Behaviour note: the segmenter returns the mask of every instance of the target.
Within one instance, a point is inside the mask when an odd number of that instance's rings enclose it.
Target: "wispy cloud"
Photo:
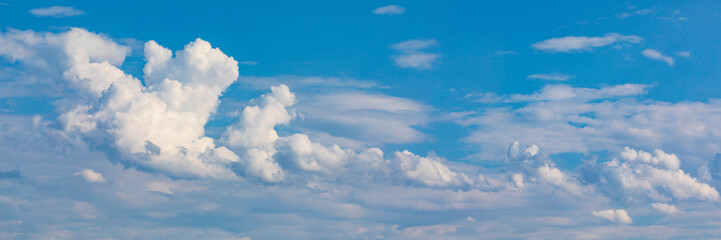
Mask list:
[[[565,37],[548,39],[531,45],[533,49],[550,52],[566,52],[564,53],[574,52],[589,51],[595,48],[604,47],[613,44],[626,44],[639,43],[644,39],[634,35],[623,35],[616,33],[609,33],[599,37],[573,36],[569,36]]]
[[[505,55],[512,55],[519,54],[515,51],[509,50],[498,50],[500,51],[496,51],[495,54],[498,55],[502,56]]]
[[[675,54],[675,55],[680,57],[684,57],[687,58],[691,56],[691,52],[689,51],[677,51],[673,53]]]
[[[390,5],[386,6],[380,7],[374,10],[373,11],[374,14],[381,15],[396,15],[404,13],[406,10],[406,9],[397,5]]]
[[[246,65],[256,65],[259,64],[255,61],[240,61],[239,64]]]
[[[565,81],[570,79],[574,77],[574,76],[564,74],[555,72],[557,73],[541,74],[532,74],[527,77],[527,79],[537,79],[546,80],[561,81]]]
[[[655,60],[663,61],[667,63],[670,66],[674,66],[675,63],[673,58],[669,56],[667,56],[654,49],[646,49],[642,51],[642,55],[648,58]]]
[[[54,17],[58,18],[65,17],[69,17],[83,15],[84,11],[76,9],[72,7],[66,6],[50,6],[52,7],[41,8],[37,8],[29,10],[29,14],[30,13],[37,17]]]
[[[394,44],[390,46],[401,54],[390,57],[394,60],[396,66],[403,68],[410,68],[422,70],[427,70],[432,68],[434,63],[440,56],[440,54],[423,52],[425,49],[439,45],[435,39],[427,39],[425,40],[415,39]]]
[[[626,12],[623,12],[615,15],[615,17],[619,19],[623,19],[628,18],[634,16],[641,16],[650,15],[656,13],[653,9],[642,9],[638,10]]]

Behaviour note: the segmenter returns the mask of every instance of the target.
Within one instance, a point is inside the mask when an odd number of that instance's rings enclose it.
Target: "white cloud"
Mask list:
[[[504,153],[509,143],[519,139],[537,144],[550,154],[568,152],[588,153],[596,151],[620,151],[625,145],[652,149],[657,148],[676,153],[692,170],[708,163],[709,157],[721,151],[721,131],[710,123],[721,120],[721,101],[714,99],[704,102],[682,102],[674,103],[639,99],[651,86],[642,84],[626,84],[596,88],[580,88],[569,86],[548,85],[538,92],[530,94],[497,95],[492,93],[468,96],[472,99],[489,102],[527,102],[519,106],[509,106],[501,104],[484,108],[482,113],[470,112],[460,112],[447,115],[461,125],[479,129],[473,131],[463,140],[476,145],[483,150],[472,157],[481,161],[497,161]]]
[[[599,89],[573,87],[569,85],[561,84],[547,85],[539,92],[531,94],[514,94],[506,96],[499,96],[493,93],[471,94],[466,96],[480,102],[516,102],[569,101],[577,101],[582,102],[603,99],[607,99],[645,94],[650,85],[640,84],[625,84],[603,87]]]
[[[391,56],[395,63],[395,65],[401,68],[410,68],[422,70],[428,70],[432,68],[440,56],[440,54],[423,52],[425,49],[439,45],[436,40],[432,39],[420,40],[422,39],[415,39],[413,40],[409,40],[391,45],[390,47],[401,53],[399,55]]]
[[[634,16],[641,16],[650,15],[655,13],[657,12],[652,9],[641,9],[633,11],[620,13],[615,15],[616,18],[623,19]]]
[[[527,79],[537,79],[546,80],[561,81],[565,81],[570,79],[574,77],[574,76],[564,74],[560,73],[551,73],[549,74],[532,74],[527,77]]]
[[[299,121],[297,125],[326,132],[332,135],[353,139],[369,145],[377,145],[391,143],[402,143],[419,142],[429,138],[426,134],[418,130],[418,127],[423,127],[431,120],[430,113],[433,108],[413,100],[379,94],[375,94],[353,91],[339,91],[334,93],[322,94],[316,94],[304,99],[305,101],[298,106],[298,112],[303,115],[303,121]]]
[[[255,61],[240,61],[239,64],[246,65],[256,65],[259,64]]]
[[[676,199],[685,199],[694,198],[709,201],[719,201],[720,198],[717,190],[707,184],[700,182],[679,168],[681,162],[675,154],[668,154],[658,149],[652,154],[647,152],[635,150],[627,147],[621,154],[623,162],[615,159],[604,164],[605,169],[603,175],[607,179],[613,184],[617,184],[619,186],[609,186],[613,188],[621,187],[627,190],[629,194],[644,194],[654,200],[663,200],[672,197]]]
[[[84,11],[76,9],[72,7],[66,6],[50,6],[52,7],[38,8],[29,10],[29,14],[30,13],[37,17],[54,17],[58,18],[63,17],[70,17],[74,16],[83,15]]]
[[[689,51],[675,51],[674,53],[676,56],[683,57],[687,58],[691,56],[691,52]]]
[[[632,223],[632,219],[631,219],[626,211],[622,209],[606,209],[608,210],[596,211],[592,212],[592,215],[597,217],[602,218],[614,223],[626,224],[630,224]]]
[[[95,170],[89,169],[84,169],[82,170],[74,173],[73,176],[79,176],[83,178],[86,182],[95,183],[101,183],[106,182],[106,179],[101,175],[103,174],[93,171]]]
[[[427,53],[414,53],[412,54],[407,54],[396,56],[394,58],[395,63],[397,67],[404,68],[412,68],[422,70],[432,69],[433,65],[432,64],[441,56],[437,54]]]
[[[642,55],[650,59],[662,61],[666,63],[670,66],[674,66],[674,60],[671,56],[667,56],[654,49],[646,49],[642,51]]]
[[[171,190],[171,186],[169,183],[165,182],[148,182],[146,186],[147,191],[152,192],[157,192],[166,194],[171,195],[175,193]]]
[[[295,90],[313,88],[371,88],[376,87],[380,84],[374,81],[353,79],[353,78],[330,77],[310,76],[282,75],[278,76],[267,77],[251,76],[241,76],[237,81],[255,89],[266,90],[272,86],[276,86],[282,84],[286,85],[290,88]]]
[[[548,39],[543,41],[532,44],[531,45],[535,50],[539,50],[551,52],[563,52],[567,53],[572,52],[590,51],[594,48],[604,47],[613,44],[629,44],[638,43],[642,41],[641,37],[633,35],[623,35],[616,33],[608,33],[601,37],[572,36]]]
[[[562,188],[571,193],[575,195],[579,195],[583,194],[583,190],[581,186],[572,179],[558,169],[554,167],[550,166],[543,166],[538,168],[538,175],[541,180]]]
[[[406,150],[395,153],[395,159],[397,160],[398,168],[408,179],[422,183],[428,186],[439,187],[468,185],[472,185],[474,181],[472,180],[463,173],[458,173],[449,169],[447,166],[442,163],[440,159],[432,157],[420,157]]]
[[[650,206],[652,206],[652,208],[664,214],[670,215],[675,214],[680,212],[676,207],[676,206],[668,204],[660,203],[654,203]]]
[[[237,156],[226,148],[216,147],[212,139],[204,136],[204,125],[215,111],[220,94],[238,77],[237,62],[223,54],[220,50],[211,48],[210,44],[199,39],[189,44],[174,57],[169,49],[163,48],[153,41],[146,43],[145,56],[147,63],[144,69],[146,87],[139,80],[117,68],[124,60],[130,49],[119,45],[107,38],[81,29],[75,28],[67,32],[58,34],[12,31],[1,36],[0,53],[32,66],[58,70],[61,75],[81,96],[86,95],[86,99],[67,99],[64,108],[71,110],[62,114],[60,119],[68,133],[78,133],[94,139],[90,141],[99,144],[104,141],[116,148],[126,161],[178,176],[236,178],[226,165],[237,160]]]
[[[499,56],[508,55],[514,55],[518,54],[518,52],[510,50],[499,50],[494,53],[497,55],[501,55]]]
[[[373,11],[374,14],[381,15],[396,15],[404,13],[406,10],[406,9],[397,5],[390,5],[386,6],[380,7],[374,10]]]

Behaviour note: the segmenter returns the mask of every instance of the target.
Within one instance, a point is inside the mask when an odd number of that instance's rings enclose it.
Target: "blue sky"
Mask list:
[[[169,1],[108,3],[85,1],[2,1],[0,5],[0,204],[0,239],[350,239],[659,239],[706,239],[721,235],[718,224],[721,178],[721,107],[718,65],[721,61],[720,4],[713,1],[504,1],[367,1],[265,2]]]

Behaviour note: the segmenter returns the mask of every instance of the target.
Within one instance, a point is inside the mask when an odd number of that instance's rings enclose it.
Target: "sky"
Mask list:
[[[721,236],[721,97],[721,30],[721,4],[715,1],[285,1],[16,1],[0,0],[0,239],[562,239],[713,239]]]

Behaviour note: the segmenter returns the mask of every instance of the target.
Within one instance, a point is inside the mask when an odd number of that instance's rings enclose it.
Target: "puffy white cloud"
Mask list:
[[[654,200],[663,200],[672,197],[676,199],[685,199],[694,198],[709,201],[719,201],[719,194],[717,190],[709,185],[701,182],[679,169],[680,161],[674,154],[667,154],[661,150],[657,150],[652,154],[647,152],[634,150],[629,148],[625,148],[621,155],[625,161],[622,162],[617,159],[604,163],[605,171],[602,176],[608,180],[612,188],[622,187],[630,194],[642,193]]]
[[[546,80],[561,81],[565,81],[570,79],[574,77],[574,76],[564,74],[560,73],[551,73],[549,74],[532,74],[527,77],[527,79],[537,79]]]
[[[616,33],[609,33],[599,37],[573,36],[569,36],[565,37],[548,39],[531,45],[535,50],[539,50],[551,52],[563,52],[567,53],[572,52],[589,51],[595,48],[604,47],[613,44],[627,44],[638,43],[642,41],[641,37],[633,35],[623,35]]]
[[[68,133],[79,132],[98,142],[107,141],[122,154],[125,161],[178,176],[224,178],[236,178],[228,167],[228,163],[239,160],[236,155],[224,147],[216,147],[212,138],[204,137],[204,126],[218,105],[218,96],[238,77],[237,62],[206,42],[199,39],[189,44],[173,58],[171,51],[152,41],[146,44],[145,58],[148,62],[144,69],[147,86],[143,86],[139,80],[117,68],[124,60],[130,48],[121,46],[109,39],[82,29],[75,28],[67,32],[58,34],[12,31],[1,36],[0,53],[35,67],[55,69],[82,95],[88,96],[84,105],[74,101],[68,101],[70,111],[62,114],[60,119]]]
[[[63,17],[70,17],[74,16],[83,15],[84,11],[76,9],[72,7],[66,6],[50,6],[52,7],[38,8],[32,9],[27,11],[37,17],[54,17],[58,18]]]
[[[628,147],[625,147],[623,152],[621,152],[621,157],[625,160],[631,162],[639,161],[647,164],[654,165],[665,168],[670,170],[674,170],[679,168],[681,162],[675,154],[668,154],[657,148],[654,152],[655,156],[650,153],[642,151],[637,151]]]
[[[91,169],[84,169],[82,170],[74,173],[73,176],[78,176],[83,178],[86,182],[95,183],[101,183],[106,182],[106,180],[102,175],[102,174],[95,171]]]
[[[284,124],[288,124],[292,117],[292,113],[286,108],[295,104],[295,96],[286,85],[279,85],[271,88],[271,93],[261,96],[258,100],[259,106],[248,106],[243,109],[238,123],[227,128],[224,142],[230,147],[239,151],[245,150],[246,153],[243,159],[247,167],[246,171],[253,175],[260,177],[265,181],[276,182],[283,180],[284,174],[279,164],[275,161],[273,157],[276,152],[275,143],[279,138],[278,134],[274,129],[276,125]]]
[[[379,15],[396,15],[404,13],[406,9],[400,6],[396,5],[389,5],[387,6],[380,7],[378,8],[373,10],[373,13]]]
[[[410,68],[422,70],[426,70],[431,69],[436,61],[440,56],[439,54],[423,52],[425,49],[439,45],[435,39],[413,39],[391,45],[391,47],[400,53],[400,54],[391,57],[394,61],[396,66],[403,68]]]
[[[429,186],[436,187],[459,186],[466,184],[470,185],[474,182],[463,173],[458,173],[449,169],[447,166],[442,163],[440,159],[433,157],[422,157],[414,154],[406,150],[394,153],[398,165],[398,169],[409,179]]]
[[[652,208],[664,214],[672,215],[680,212],[676,206],[668,204],[660,203],[654,203],[650,206],[652,206]]]
[[[646,49],[642,51],[642,55],[650,59],[662,61],[669,65],[670,66],[674,66],[675,63],[673,58],[669,56],[667,56],[654,49]]]
[[[614,223],[627,224],[631,224],[632,220],[624,209],[608,209],[606,210],[596,211],[592,212],[592,215],[597,217],[602,218]]]
[[[13,30],[0,34],[0,54],[10,58],[13,61],[19,61],[46,71],[54,70],[59,74],[72,67],[85,63],[99,63],[106,62],[114,66],[118,66],[122,64],[131,49],[128,47],[119,45],[107,37],[92,33],[80,28],[74,28],[66,32],[57,34],[49,33],[40,33],[29,30],[25,31]]]

